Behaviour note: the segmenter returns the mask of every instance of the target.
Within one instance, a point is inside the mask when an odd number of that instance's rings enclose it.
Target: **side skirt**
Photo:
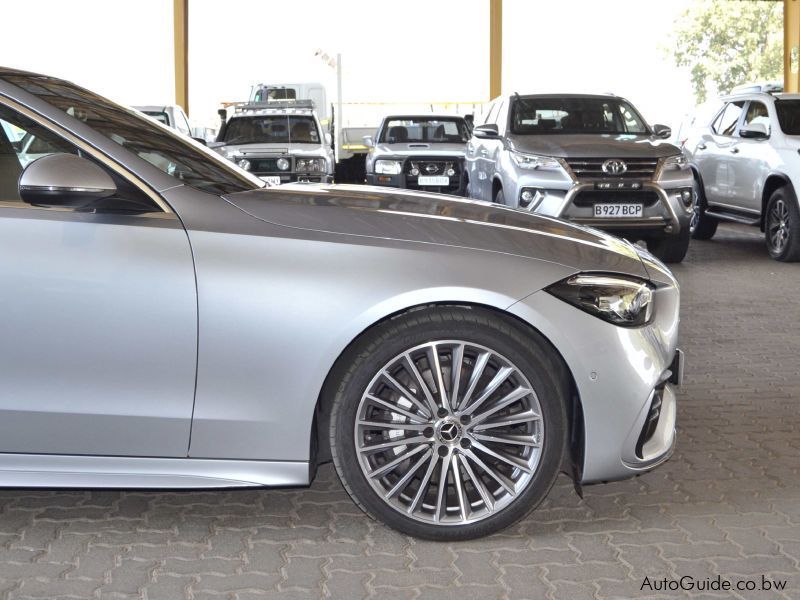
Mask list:
[[[209,459],[75,456],[16,454],[0,454],[0,487],[35,488],[73,488],[184,489],[303,486],[309,484],[309,463],[304,461],[219,460]]]

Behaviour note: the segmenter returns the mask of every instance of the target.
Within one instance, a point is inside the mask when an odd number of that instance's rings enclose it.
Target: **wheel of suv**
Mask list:
[[[489,534],[511,525],[539,504],[549,491],[559,471],[566,448],[566,404],[568,393],[564,368],[547,342],[537,334],[482,309],[440,307],[416,311],[391,320],[366,333],[350,354],[352,360],[333,398],[330,432],[333,461],[342,483],[355,502],[370,516],[408,535],[441,541],[469,539]]]
[[[501,205],[505,205],[506,204],[503,190],[504,189],[500,188],[495,195],[494,199],[494,203]]]
[[[706,201],[703,186],[695,175],[693,182],[694,210],[691,218],[689,227],[692,238],[702,240],[710,240],[715,235],[718,225],[718,221],[706,214]]]
[[[684,227],[677,235],[647,240],[648,249],[655,257],[666,263],[681,263],[687,253],[690,242],[691,234],[689,228]]]
[[[765,232],[767,248],[771,257],[777,260],[785,262],[794,262],[800,260],[800,212],[796,195],[790,186],[785,186],[773,192],[769,200],[765,220]]]

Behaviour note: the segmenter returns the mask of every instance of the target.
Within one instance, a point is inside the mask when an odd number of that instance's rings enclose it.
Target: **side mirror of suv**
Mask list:
[[[364,143],[365,146],[369,148],[373,148],[375,145],[374,140],[372,136],[363,136],[362,139]]]
[[[744,126],[739,129],[739,134],[741,138],[760,139],[765,139],[769,138],[769,132],[766,124],[759,122],[754,122]]]
[[[654,124],[653,127],[653,132],[656,137],[664,139],[668,139],[671,135],[671,128],[665,125],[661,124]]]
[[[485,139],[491,139],[499,137],[499,130],[497,124],[485,124],[477,126],[473,129],[473,135],[478,138]]]

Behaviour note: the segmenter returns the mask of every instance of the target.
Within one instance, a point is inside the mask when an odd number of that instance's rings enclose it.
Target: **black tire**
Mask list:
[[[767,248],[771,257],[776,260],[784,262],[795,262],[800,260],[800,212],[796,195],[791,187],[787,185],[774,191],[768,202],[765,218],[765,234]]]
[[[693,239],[704,240],[711,240],[717,231],[718,224],[718,220],[705,214],[707,205],[703,188],[696,175],[693,181],[694,211],[691,219],[689,228]]]
[[[659,238],[651,239],[647,241],[648,249],[655,257],[665,263],[678,263],[682,262],[688,250],[691,238],[691,234],[689,228],[685,226],[681,230],[677,235]]]
[[[495,195],[494,199],[494,203],[501,205],[505,205],[506,204],[503,190],[504,189],[500,188]]]
[[[569,385],[565,367],[548,342],[537,333],[518,324],[510,318],[497,315],[486,309],[458,307],[432,307],[407,313],[377,326],[365,333],[354,345],[345,359],[351,363],[338,383],[333,400],[329,433],[333,462],[343,485],[355,503],[369,516],[403,533],[420,538],[442,541],[466,540],[491,534],[512,525],[532,510],[545,498],[561,469],[567,450],[568,429],[566,408],[569,395]],[[364,457],[357,449],[356,420],[364,418],[362,399],[388,364],[398,356],[424,344],[442,340],[458,340],[488,348],[509,360],[532,386],[541,411],[544,440],[538,460],[525,485],[500,508],[473,522],[462,524],[456,513],[456,523],[436,524],[414,518],[383,499],[373,487],[378,479],[368,480],[360,461]],[[411,488],[425,489],[420,506],[424,508],[429,489],[437,485],[431,494],[435,497],[442,468],[437,457],[430,472],[435,474],[429,480],[410,478]],[[454,494],[457,484],[448,478],[445,489]],[[396,494],[401,497],[415,495],[404,487]],[[492,408],[498,400],[489,398],[482,406]],[[461,466],[462,486],[468,472]],[[453,447],[453,454],[463,453],[458,447]],[[452,384],[444,384],[448,395]],[[433,440],[437,434],[423,433]],[[405,473],[411,471],[410,460],[407,464]],[[378,437],[379,441],[396,438],[390,437]],[[478,446],[472,446],[474,453],[480,452]],[[435,386],[429,390],[438,397]],[[472,485],[473,497],[478,488]],[[476,424],[481,413],[476,411]],[[462,465],[467,459],[458,458]]]

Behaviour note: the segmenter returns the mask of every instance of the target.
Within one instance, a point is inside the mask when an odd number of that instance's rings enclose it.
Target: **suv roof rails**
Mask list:
[[[253,110],[276,109],[285,109],[289,108],[300,109],[315,109],[315,104],[313,100],[309,99],[303,99],[299,100],[281,100],[262,102],[247,102],[237,103],[234,105],[236,113]]]

